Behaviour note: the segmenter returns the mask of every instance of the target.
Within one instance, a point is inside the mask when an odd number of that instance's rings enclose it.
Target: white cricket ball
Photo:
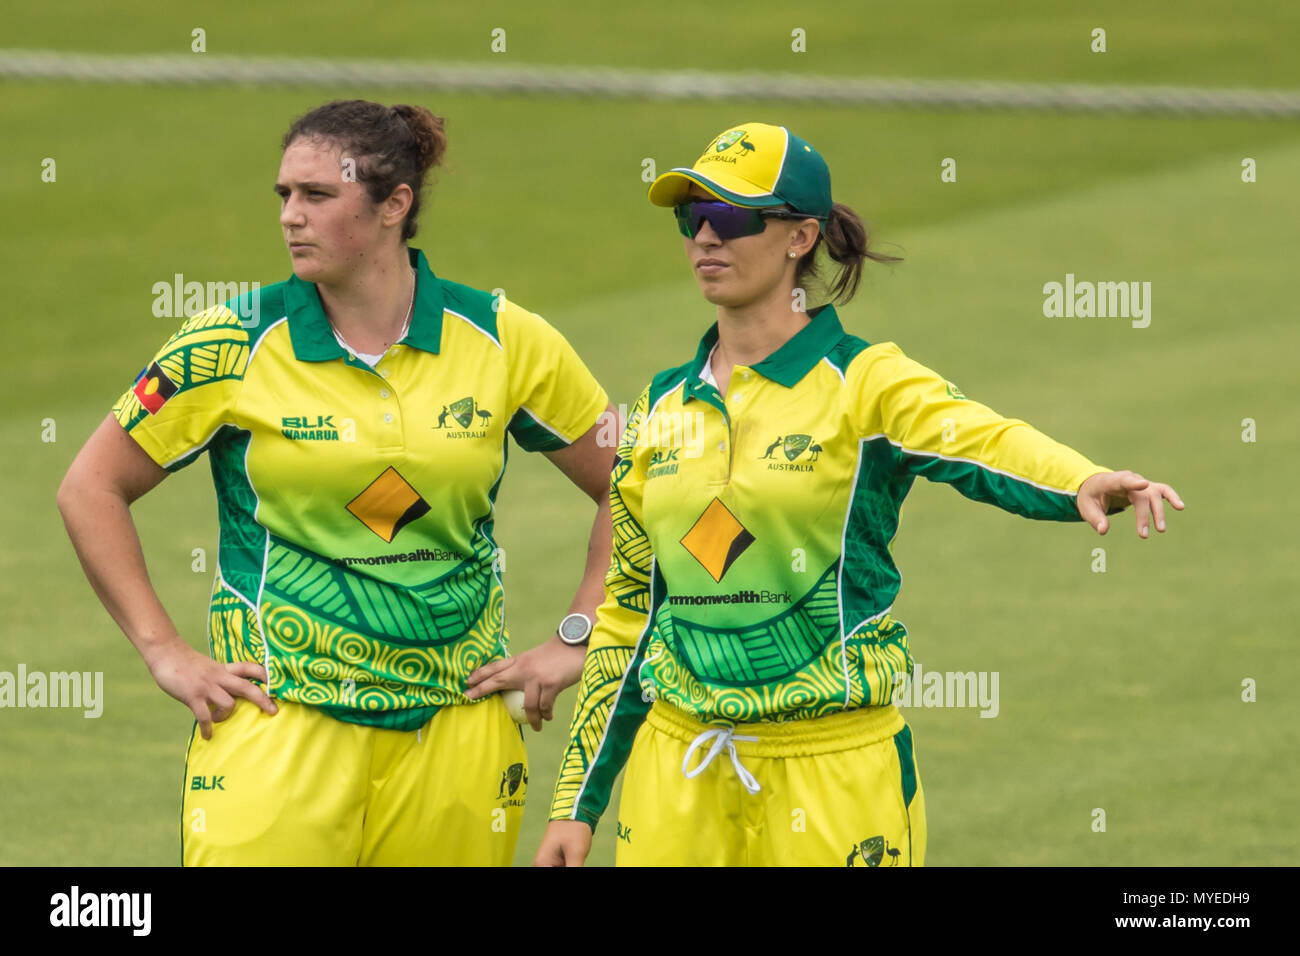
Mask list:
[[[506,689],[499,692],[510,717],[517,723],[522,724],[527,723],[528,719],[525,709],[525,696],[523,691],[518,689]]]

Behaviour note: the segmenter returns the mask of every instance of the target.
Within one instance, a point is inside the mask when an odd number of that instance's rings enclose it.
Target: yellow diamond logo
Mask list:
[[[400,474],[390,466],[363,491],[346,506],[347,510],[386,542],[391,542],[398,532],[406,525],[429,512],[430,506]]]
[[[732,564],[755,541],[754,537],[716,497],[693,526],[681,540],[681,544],[708,572],[719,583]]]

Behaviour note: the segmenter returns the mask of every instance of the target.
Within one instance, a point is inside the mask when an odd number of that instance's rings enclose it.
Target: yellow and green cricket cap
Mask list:
[[[797,212],[817,217],[829,217],[832,206],[830,176],[825,160],[811,145],[784,127],[760,123],[747,123],[727,130],[713,139],[693,166],[675,168],[656,177],[647,196],[654,205],[672,207],[683,202],[692,183],[729,204],[751,207],[787,205]]]

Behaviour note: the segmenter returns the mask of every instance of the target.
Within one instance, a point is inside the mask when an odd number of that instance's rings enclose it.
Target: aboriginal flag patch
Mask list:
[[[134,394],[150,415],[155,414],[178,390],[177,384],[170,379],[156,361],[142,372],[133,389]]]

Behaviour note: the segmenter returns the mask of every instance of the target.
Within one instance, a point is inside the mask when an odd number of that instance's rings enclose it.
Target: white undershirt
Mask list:
[[[716,389],[718,385],[711,368],[713,356],[717,348],[716,342],[715,345],[711,350],[701,371],[699,378],[712,386]]]
[[[384,357],[388,349],[380,353],[370,353],[358,352],[349,345],[333,327],[331,322],[332,330],[339,344],[349,353],[372,368]],[[407,317],[406,325],[401,334],[401,339],[404,340],[409,330],[413,315],[414,297],[415,291],[413,286],[411,310]]]
[[[373,368],[383,357],[387,351],[375,354],[359,352],[350,347],[335,330],[334,334],[340,345],[348,352],[356,358]]]

